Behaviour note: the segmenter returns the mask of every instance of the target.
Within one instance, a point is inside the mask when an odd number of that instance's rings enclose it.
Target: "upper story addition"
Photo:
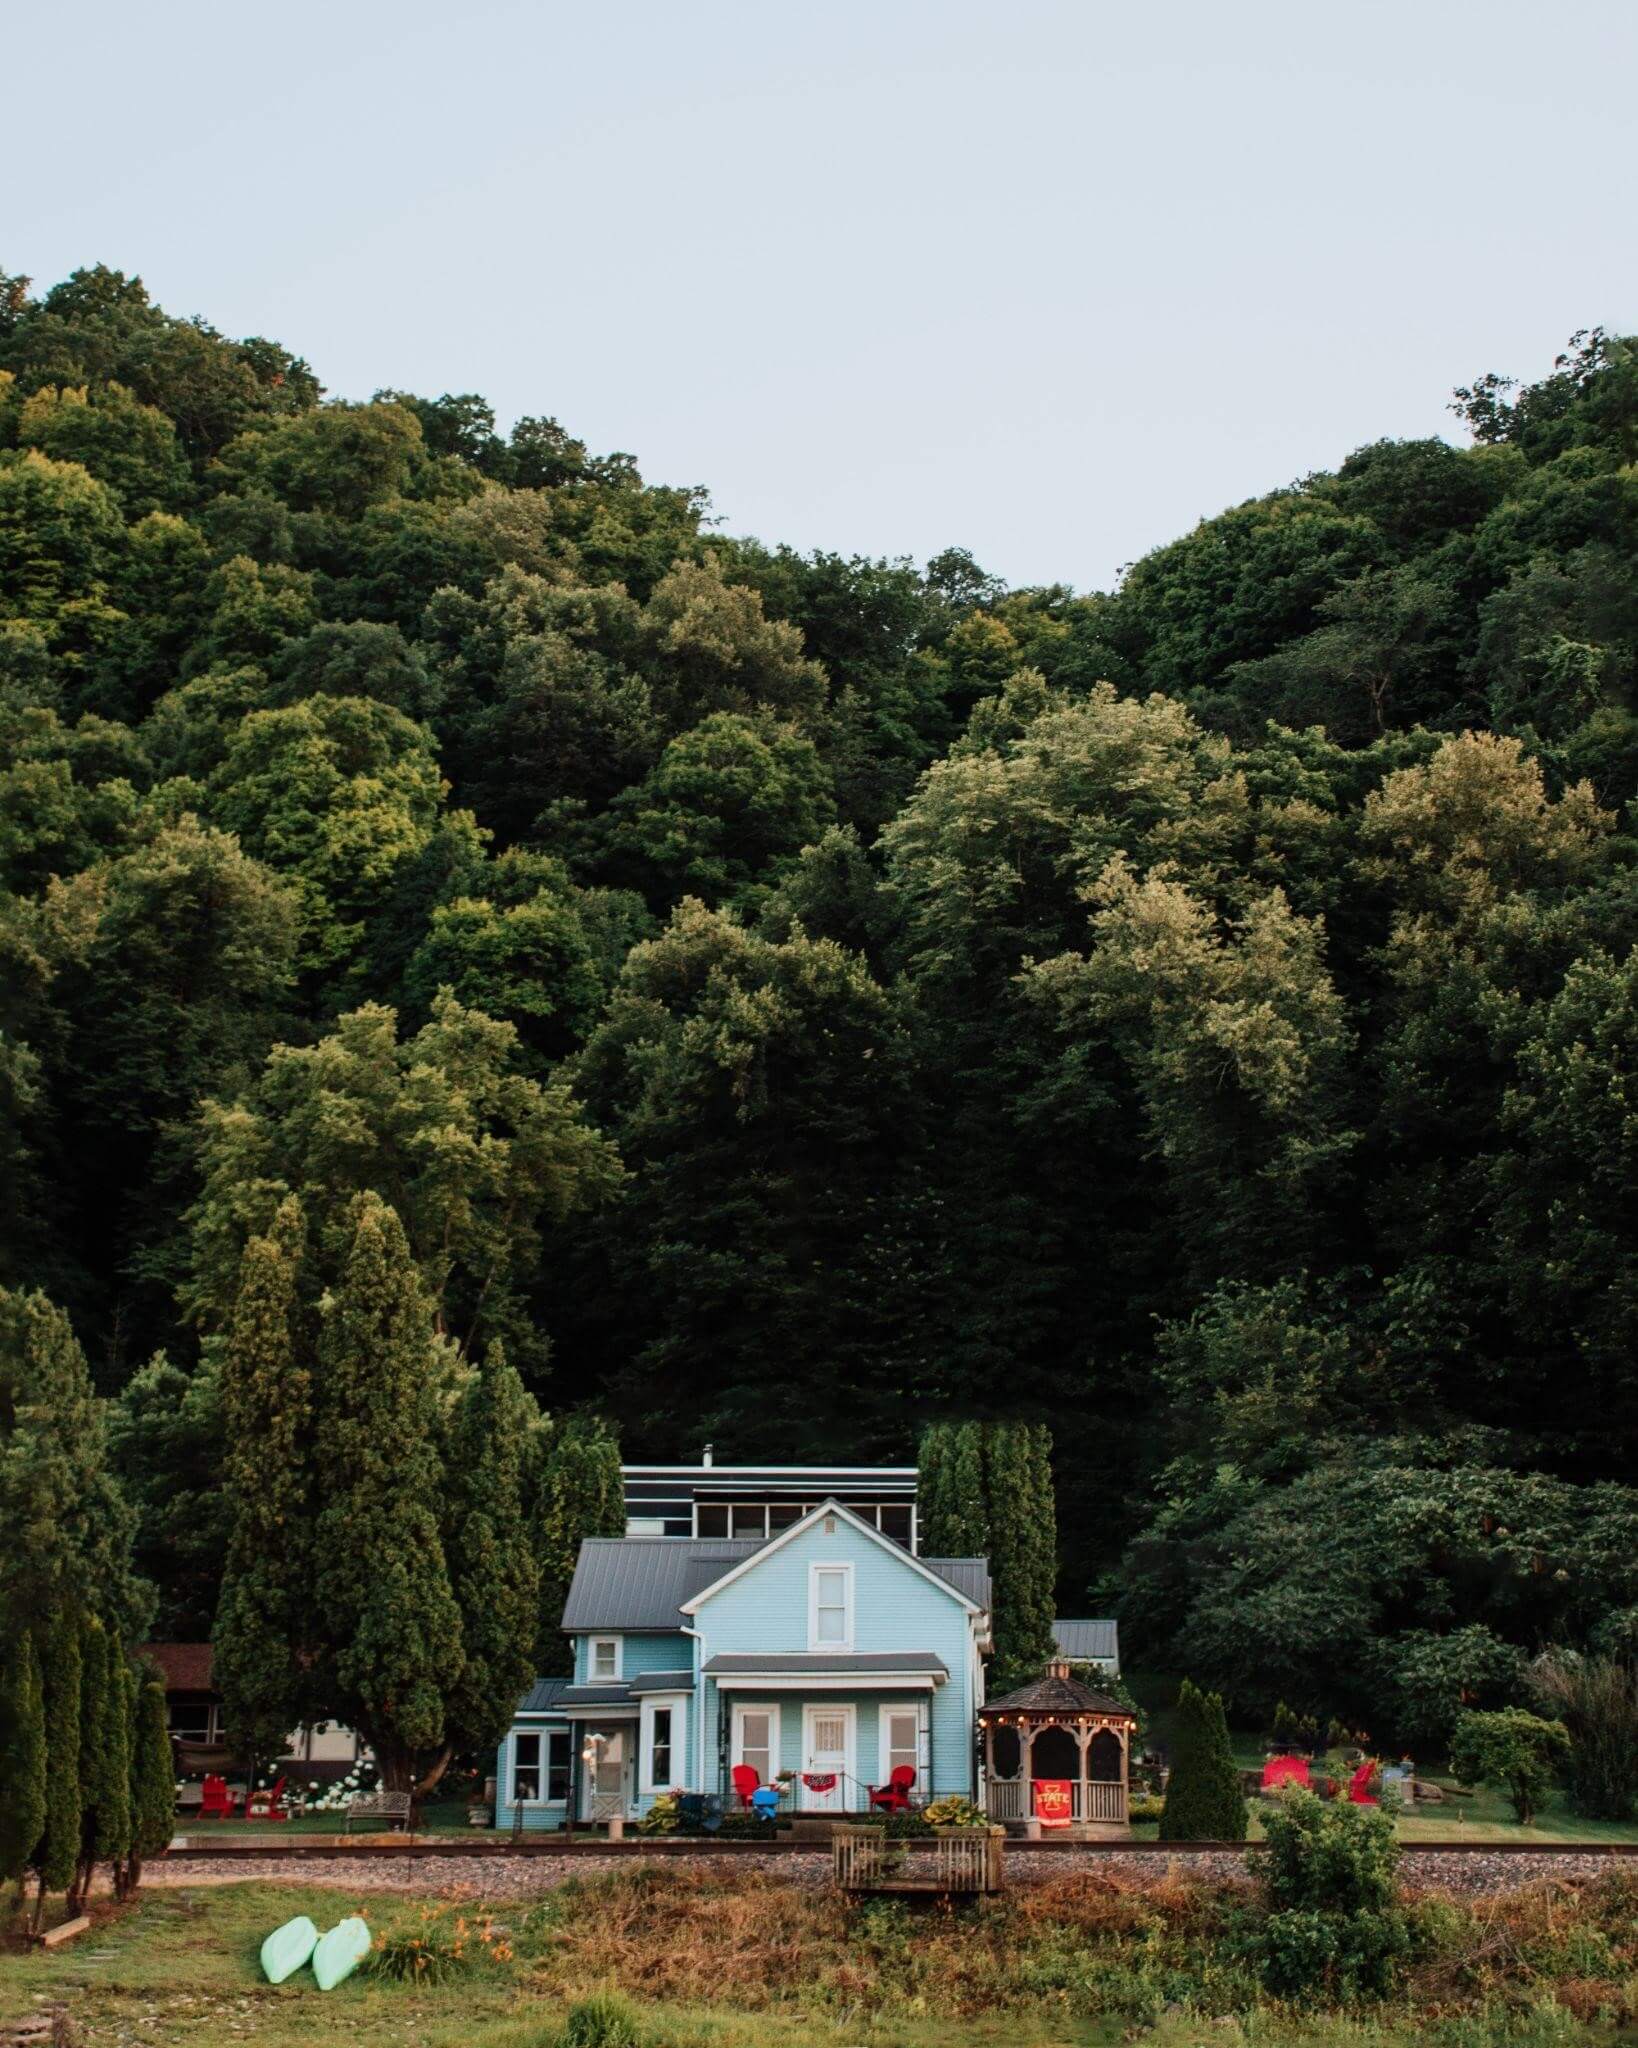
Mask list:
[[[718,1465],[708,1444],[698,1464],[624,1466],[628,1536],[671,1536],[763,1542],[784,1533],[825,1500],[835,1501],[915,1556],[920,1549],[916,1507],[917,1471],[916,1467]]]

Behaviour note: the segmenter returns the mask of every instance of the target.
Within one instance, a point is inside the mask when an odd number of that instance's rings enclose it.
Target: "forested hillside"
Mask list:
[[[0,1284],[42,1289],[67,1310],[95,1368],[171,1627],[208,1620],[220,1557],[218,1352],[242,1253],[293,1189],[318,1218],[371,1189],[396,1211],[446,1336],[468,1350],[496,1339],[545,1403],[605,1410],[632,1456],[905,1458],[929,1420],[1012,1416],[1052,1427],[1070,1612],[1104,1574],[1137,1648],[1178,1656],[1243,1699],[1389,1687],[1404,1725],[1509,1686],[1520,1653],[1548,1634],[1638,1645],[1638,877],[1638,354],[1593,331],[1531,385],[1486,375],[1456,398],[1472,446],[1384,440],[1201,524],[1100,593],[1003,588],[957,547],[925,565],[797,553],[718,531],[702,489],[654,484],[542,415],[501,436],[479,396],[332,402],[299,356],[162,313],[136,281],[99,267],[43,293],[0,278]]]

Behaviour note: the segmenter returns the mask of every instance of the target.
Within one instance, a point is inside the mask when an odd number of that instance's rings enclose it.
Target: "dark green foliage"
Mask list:
[[[82,1632],[77,1616],[68,1611],[54,1618],[40,1636],[46,1746],[46,1809],[44,1827],[34,1858],[41,1901],[50,1892],[67,1891],[74,1881],[81,1854],[83,1799],[81,1774],[82,1744]]]
[[[175,1822],[175,1789],[173,1755],[167,1727],[164,1688],[159,1674],[149,1665],[134,1668],[135,1691],[130,1758],[131,1836],[129,1890],[139,1881],[142,1861],[163,1851],[173,1835]]]
[[[29,1867],[45,1826],[47,1807],[47,1749],[45,1711],[40,1660],[31,1631],[19,1632],[0,1667],[0,1883],[21,1879]]]
[[[1450,1758],[1452,1773],[1466,1785],[1484,1784],[1506,1789],[1520,1824],[1529,1825],[1548,1797],[1557,1771],[1569,1756],[1571,1742],[1562,1723],[1545,1720],[1522,1709],[1510,1708],[1493,1712],[1466,1712],[1458,1718],[1451,1742]]]
[[[1592,1818],[1625,1822],[1638,1814],[1638,1668],[1626,1657],[1548,1652],[1531,1666],[1531,1686],[1538,1705],[1568,1733],[1570,1754],[1563,1768],[1573,1809]]]
[[[1410,1930],[1397,1905],[1398,1847],[1390,1815],[1345,1801],[1323,1802],[1309,1792],[1287,1794],[1265,1818],[1265,1846],[1253,1853],[1269,1913],[1256,1937],[1265,1985],[1274,1995],[1301,2003],[1339,2003],[1388,1995],[1411,1945]]]
[[[609,1426],[596,1415],[576,1415],[537,1434],[532,1452],[530,1542],[539,1569],[538,1625],[534,1643],[535,1670],[544,1674],[568,1674],[573,1662],[560,1624],[581,1541],[590,1536],[623,1535],[626,1517],[619,1445]]]
[[[1247,1824],[1246,1803],[1230,1747],[1222,1699],[1217,1693],[1203,1692],[1186,1678],[1179,1691],[1173,1753],[1159,1830],[1160,1839],[1172,1841],[1218,1840],[1235,1842],[1244,1840]]]
[[[918,1509],[921,1550],[935,1556],[988,1556],[992,1578],[994,1659],[988,1678],[991,1695],[1006,1692],[1036,1676],[1053,1653],[1057,1551],[1050,1432],[1034,1424],[935,1424],[923,1433],[919,1451]]]
[[[1421,1745],[1443,1741],[1459,1708],[1517,1704],[1524,1658],[1544,1641],[1627,1653],[1636,1639],[1633,1141],[1638,758],[1638,351],[1618,334],[1583,332],[1536,383],[1481,377],[1457,398],[1475,446],[1377,440],[1153,550],[1110,592],[1005,588],[957,546],[920,565],[769,548],[716,531],[702,490],[648,484],[629,455],[593,453],[542,407],[503,437],[478,393],[333,402],[288,349],[164,313],[136,278],[96,266],[49,290],[0,289],[0,1282],[0,1377],[25,1355],[68,1424],[0,1465],[5,1501],[42,1531],[3,1597],[45,1629],[66,1558],[96,1557],[94,1609],[125,1643],[140,1635],[89,1387],[122,1397],[111,1434],[168,1634],[203,1632],[232,1535],[212,1456],[242,1258],[292,1196],[306,1221],[289,1410],[294,1420],[367,1191],[397,1214],[441,1350],[429,1377],[439,1443],[468,1366],[500,1338],[526,1392],[559,1417],[602,1405],[635,1455],[903,1461],[930,1422],[1051,1428],[1065,1605],[1119,1596],[1128,1654],[1194,1672],[1248,1713],[1317,1712]],[[1053,1602],[1030,1561],[1044,1498],[1020,1460],[998,1517],[977,1440],[927,1464],[927,1524],[1012,1579],[1003,1663],[1037,1659]],[[547,1645],[567,1541],[544,1561]],[[60,1375],[74,1332],[92,1363],[85,1386]],[[63,1320],[15,1305],[44,1287]]]

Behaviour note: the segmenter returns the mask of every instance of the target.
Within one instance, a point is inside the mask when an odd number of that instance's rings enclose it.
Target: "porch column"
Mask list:
[[[984,1788],[984,1810],[989,1813],[994,1795],[992,1791],[995,1781],[994,1754],[994,1725],[987,1722],[983,1724]]]
[[[1077,1736],[1079,1757],[1080,1799],[1080,1817],[1083,1823],[1092,1819],[1089,1772],[1089,1746],[1091,1738],[1089,1723],[1083,1716],[1077,1723]]]

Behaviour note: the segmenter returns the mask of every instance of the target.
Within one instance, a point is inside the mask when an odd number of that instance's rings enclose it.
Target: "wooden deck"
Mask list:
[[[999,1892],[1003,1883],[1003,1841],[1000,1832],[982,1829],[941,1834],[926,1842],[888,1838],[883,1828],[863,1826],[835,1828],[832,1838],[834,1882],[845,1891],[867,1893],[920,1893],[943,1896]]]

